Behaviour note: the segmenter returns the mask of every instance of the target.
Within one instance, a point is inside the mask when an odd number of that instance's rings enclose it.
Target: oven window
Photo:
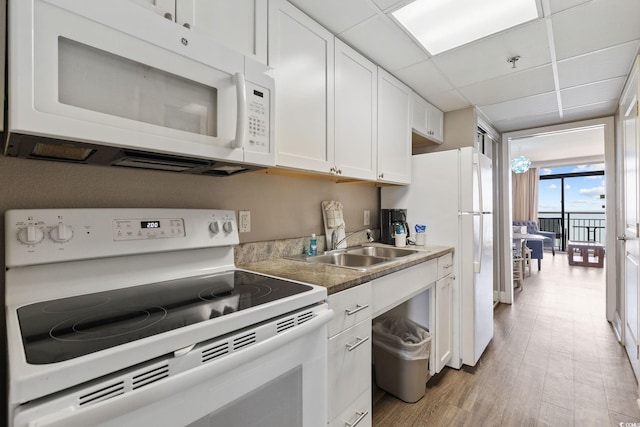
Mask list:
[[[190,427],[212,427],[216,426],[235,427],[299,427],[303,424],[302,417],[302,366],[297,367],[235,401],[187,426]],[[210,397],[215,400],[215,395]]]
[[[80,108],[110,115],[198,134],[217,137],[217,89],[145,65],[65,38],[60,37],[58,41],[59,45],[59,102]]]

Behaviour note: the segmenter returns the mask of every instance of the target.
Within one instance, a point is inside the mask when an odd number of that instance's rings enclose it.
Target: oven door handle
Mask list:
[[[227,358],[222,358],[214,362],[202,365],[190,370],[134,391],[124,393],[118,396],[95,404],[80,408],[74,405],[36,419],[24,423],[30,427],[85,427],[89,425],[99,425],[117,422],[118,417],[135,411],[164,399],[168,399],[179,394],[181,390],[186,390],[214,377],[226,373],[235,367],[240,366],[278,349],[327,324],[333,315],[333,311],[329,309],[319,313],[316,317],[271,338],[236,353],[232,361]]]

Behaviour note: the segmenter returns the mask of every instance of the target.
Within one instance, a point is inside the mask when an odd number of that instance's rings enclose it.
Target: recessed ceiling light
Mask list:
[[[393,12],[393,16],[432,55],[440,53],[529,21],[539,17],[538,8],[535,0],[416,0],[411,3]]]

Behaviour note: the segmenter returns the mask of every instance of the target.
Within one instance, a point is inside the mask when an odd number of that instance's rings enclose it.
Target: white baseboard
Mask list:
[[[493,294],[493,299],[494,301],[498,301],[502,303],[506,303],[506,292],[502,291],[494,291]]]

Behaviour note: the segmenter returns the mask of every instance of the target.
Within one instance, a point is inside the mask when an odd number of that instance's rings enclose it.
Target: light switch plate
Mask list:
[[[370,224],[370,210],[364,210],[364,226],[369,226]]]
[[[250,211],[239,211],[239,224],[238,229],[240,233],[246,233],[251,231],[251,220]]]

